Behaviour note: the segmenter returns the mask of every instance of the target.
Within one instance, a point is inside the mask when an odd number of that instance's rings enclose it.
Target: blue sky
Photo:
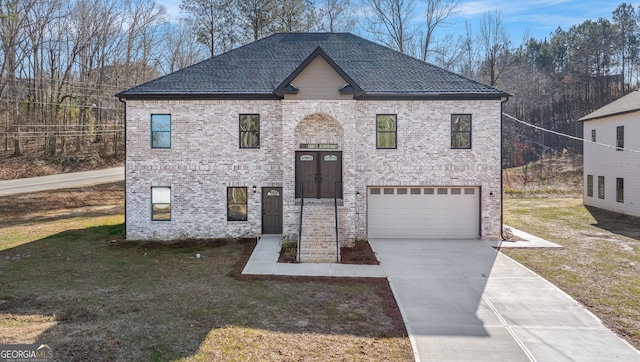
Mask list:
[[[540,40],[548,36],[559,26],[567,31],[572,25],[576,25],[588,19],[595,20],[601,17],[611,19],[613,11],[623,2],[634,5],[636,9],[640,2],[609,0],[462,0],[456,15],[450,19],[450,25],[439,30],[437,36],[441,36],[449,33],[460,34],[464,33],[466,19],[470,22],[474,31],[478,31],[480,22],[484,13],[497,10],[501,13],[504,24],[510,33],[513,42],[520,44],[524,36],[532,37]],[[165,7],[170,15],[178,17],[181,0],[157,0],[157,2]],[[351,0],[356,4],[361,0]],[[420,0],[415,1],[419,4]]]

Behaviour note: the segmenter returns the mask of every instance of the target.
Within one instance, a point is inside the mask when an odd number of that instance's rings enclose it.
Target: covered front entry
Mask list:
[[[476,187],[368,187],[368,238],[375,238],[440,239],[477,239],[480,235],[480,188]]]
[[[296,198],[304,197],[307,198],[334,198],[334,195],[342,199],[342,153],[339,151],[300,151],[296,153]]]
[[[283,226],[283,211],[282,192],[282,188],[278,187],[266,187],[262,189],[262,234],[282,234]]]

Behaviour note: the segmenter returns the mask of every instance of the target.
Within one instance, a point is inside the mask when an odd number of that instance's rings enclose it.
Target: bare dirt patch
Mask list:
[[[87,187],[69,188],[49,191],[19,194],[0,197],[0,207],[2,218],[1,224],[6,226],[18,223],[41,221],[59,218],[72,217],[82,215],[86,216],[105,215],[124,212],[124,181],[110,183],[100,184]]]
[[[50,158],[40,158],[29,156],[12,157],[4,152],[0,152],[0,180],[7,180],[51,175],[108,168],[113,167],[119,167],[124,165],[124,161],[123,156],[117,157],[109,156],[105,155],[101,156],[95,153],[90,153],[78,155],[67,155]]]
[[[506,169],[502,171],[504,191],[506,196],[520,197],[524,196],[563,197],[577,197],[582,194],[583,182],[583,166],[582,155],[569,153],[565,153],[552,155],[546,155],[540,160],[523,166]]]

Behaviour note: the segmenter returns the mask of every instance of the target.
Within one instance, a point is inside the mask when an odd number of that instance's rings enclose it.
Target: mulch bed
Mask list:
[[[340,247],[341,259],[340,264],[378,265],[379,263],[375,255],[368,242],[364,240],[356,240],[352,247]],[[283,263],[295,263],[296,260],[288,255],[285,248],[282,248],[279,257],[278,262]]]

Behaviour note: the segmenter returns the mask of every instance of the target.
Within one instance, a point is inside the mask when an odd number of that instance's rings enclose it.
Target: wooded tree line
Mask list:
[[[500,88],[514,95],[505,105],[505,111],[527,122],[573,135],[579,134],[578,118],[636,88],[638,83],[640,26],[638,14],[632,5],[621,3],[609,19],[587,20],[566,30],[559,28],[546,39],[527,39],[518,44],[513,43],[499,11],[486,12],[477,29],[467,22],[465,34],[449,34],[446,27],[459,7],[460,0],[246,0],[182,0],[180,19],[169,18],[164,7],[151,0],[0,0],[0,129],[4,137],[5,154],[39,153],[47,157],[81,152],[91,144],[99,144],[101,152],[117,154],[122,151],[123,107],[113,95],[120,91],[277,32],[350,31],[407,54]],[[541,153],[569,149],[581,150],[581,144],[504,119],[505,157],[510,166],[536,159]]]

